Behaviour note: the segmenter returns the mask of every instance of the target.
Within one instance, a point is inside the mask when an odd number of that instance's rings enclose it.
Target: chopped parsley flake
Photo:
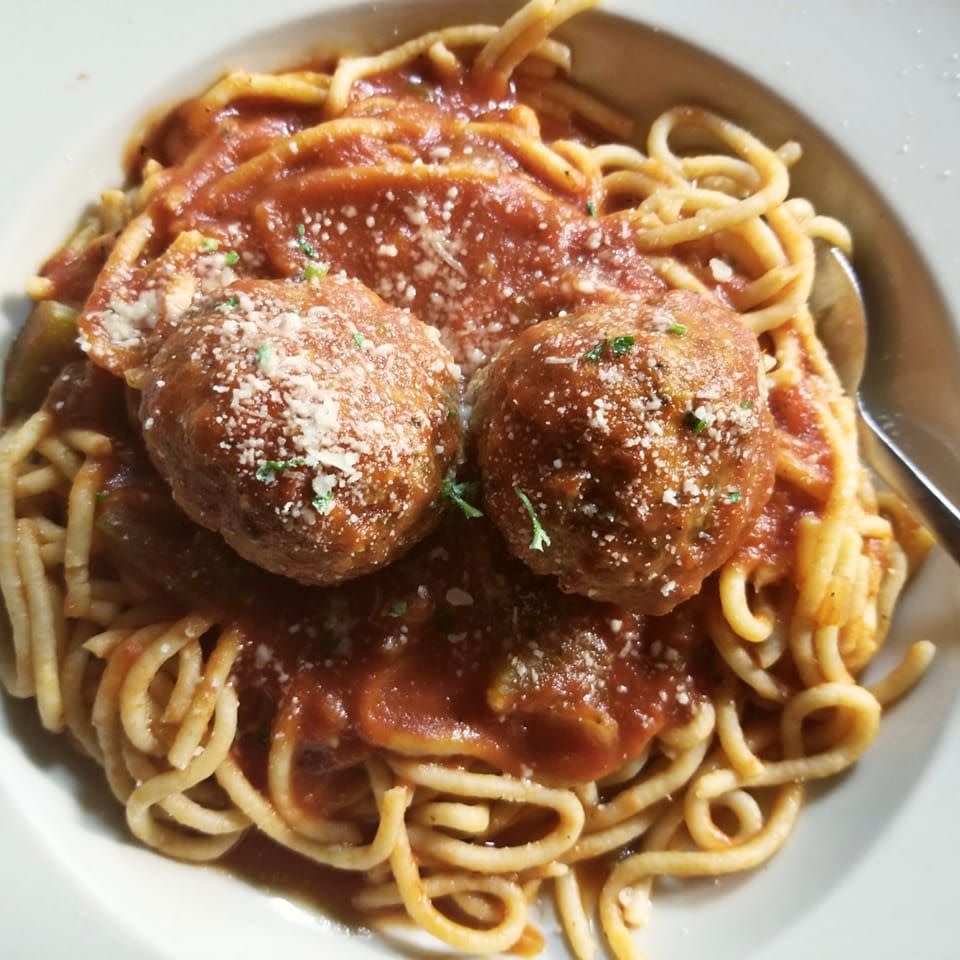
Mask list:
[[[201,253],[211,253],[217,251],[219,247],[219,241],[214,238],[204,236],[201,241],[200,246]]]
[[[264,482],[271,482],[277,473],[304,465],[306,461],[304,457],[298,457],[287,460],[267,460],[262,462],[258,467],[255,475],[257,480]]]
[[[366,342],[365,338],[358,332],[354,332],[351,336],[353,341],[357,347],[362,349]]]
[[[106,490],[98,490],[95,495],[95,500],[98,502],[102,502],[106,500],[110,492]]]
[[[675,322],[670,324],[667,328],[667,333],[683,336],[687,333],[687,327],[684,323]]]
[[[329,264],[324,262],[318,264],[308,263],[303,270],[303,279],[309,282],[316,281],[322,281],[327,275],[329,271]]]
[[[235,296],[231,296],[225,300],[224,305],[230,308],[236,308],[239,304],[239,298]]]
[[[318,254],[315,248],[305,236],[306,231],[304,224],[300,223],[297,227],[297,244],[303,253],[308,257],[312,259],[318,259]]]
[[[255,351],[255,362],[257,366],[262,366],[269,358],[272,352],[269,344],[263,344]]]
[[[753,405],[751,401],[747,400],[743,400],[739,404],[742,409],[751,409]]]
[[[474,482],[457,482],[451,478],[446,478],[443,482],[441,495],[448,499],[458,507],[467,518],[471,519],[483,516],[483,511],[466,501],[465,497],[474,497],[478,494],[479,484]]]
[[[735,503],[739,502],[741,498],[741,493],[737,490],[730,490],[727,494],[727,498],[729,503]]]
[[[591,199],[586,202],[586,211],[589,216],[597,216],[597,208],[595,202]]]
[[[234,266],[239,262],[240,256],[237,251],[231,250],[225,256],[225,263],[229,266]]]
[[[707,428],[707,422],[705,419],[698,417],[694,411],[687,411],[684,417],[684,425],[697,434],[701,433]]]
[[[545,546],[551,546],[551,539],[542,526],[529,498],[519,487],[514,487],[514,490],[528,514],[532,523],[533,533],[529,548],[533,550],[542,552]]]
[[[393,602],[388,608],[387,611],[388,616],[395,617],[399,617],[406,613],[407,607],[407,603],[403,601]]]
[[[608,347],[615,358],[620,358],[631,350],[635,343],[635,337],[631,335],[625,335],[601,341],[582,355],[584,359],[594,363],[599,363],[604,353]]]
[[[333,509],[334,503],[334,494],[332,490],[328,490],[325,494],[316,496],[312,500],[312,505],[317,512],[321,515],[326,515]]]

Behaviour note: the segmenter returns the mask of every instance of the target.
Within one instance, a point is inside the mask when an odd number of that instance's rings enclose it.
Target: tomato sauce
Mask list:
[[[173,610],[200,609],[241,628],[246,639],[233,676],[242,707],[234,753],[255,783],[263,785],[270,738],[296,733],[295,787],[305,807],[332,811],[353,788],[351,767],[372,750],[450,757],[548,781],[585,781],[600,777],[637,755],[657,732],[687,721],[710,687],[699,597],[656,619],[559,591],[551,578],[537,577],[508,553],[490,522],[449,513],[436,532],[387,569],[331,589],[305,588],[248,564],[178,510],[121,413],[126,406],[119,380],[81,368],[54,389],[51,407],[64,423],[102,428],[117,440],[98,506],[97,534],[123,578],[167,597]],[[174,111],[145,138],[136,156],[164,164],[146,208],[154,223],[140,264],[160,255],[181,230],[196,229],[239,255],[239,276],[297,278],[306,267],[299,225],[318,259],[363,281],[385,299],[438,326],[467,372],[483,363],[527,325],[626,290],[645,295],[666,288],[646,259],[638,254],[623,220],[594,217],[585,179],[576,169],[545,178],[495,127],[520,109],[513,93],[493,103],[464,83],[426,87],[416,68],[360,82],[347,113],[322,135],[303,134],[323,118],[318,108],[242,100],[204,118],[195,101]],[[75,302],[93,284],[85,313],[104,309],[119,282],[136,288],[137,271],[92,283],[100,252],[85,258],[54,257],[45,268],[59,295]],[[809,506],[795,490],[778,488],[745,549],[788,552],[796,516]],[[562,124],[545,120],[545,134],[590,138]]]

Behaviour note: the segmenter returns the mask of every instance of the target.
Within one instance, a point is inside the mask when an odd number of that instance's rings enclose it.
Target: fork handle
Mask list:
[[[867,410],[858,404],[861,424],[861,440],[864,445],[865,460],[874,468],[880,477],[914,509],[924,523],[934,534],[937,540],[956,562],[960,564],[960,509],[911,459],[880,426]]]

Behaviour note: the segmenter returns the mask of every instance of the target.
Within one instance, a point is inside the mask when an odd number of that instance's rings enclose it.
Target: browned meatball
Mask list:
[[[428,532],[441,512],[437,504],[444,476],[458,456],[460,433],[458,394],[459,372],[436,332],[405,312],[389,306],[357,281],[331,276],[319,283],[244,280],[225,289],[220,301],[207,304],[181,320],[151,361],[140,401],[140,418],[148,452],[182,508],[195,522],[219,532],[239,554],[264,568],[309,584],[331,584],[363,574],[391,561]]]
[[[662,614],[698,591],[703,580],[727,559],[770,495],[773,476],[772,428],[756,339],[732,312],[694,293],[673,291],[647,303],[625,298],[612,305],[593,307],[531,327],[505,348],[471,385],[474,430],[486,509],[513,552],[538,573],[557,575],[562,589],[621,604],[645,613]]]

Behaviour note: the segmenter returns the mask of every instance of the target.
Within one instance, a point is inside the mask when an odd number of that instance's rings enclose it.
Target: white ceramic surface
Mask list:
[[[787,850],[761,871],[744,878],[661,892],[645,941],[654,960],[792,960],[806,957],[944,960],[957,957],[955,860],[960,853],[960,704],[960,609],[957,570],[937,555],[912,590],[897,623],[893,646],[920,635],[941,642],[941,655],[920,690],[886,718],[878,743],[855,771],[813,798]],[[289,60],[291,35],[307,46],[324,39],[309,30],[309,18],[342,3],[320,0],[169,1],[162,6],[111,0],[38,0],[31,4],[0,0],[0,79],[6,92],[0,119],[0,311],[10,323],[22,316],[22,282],[62,237],[87,199],[119,179],[119,152],[128,130],[149,108],[189,92],[255,47],[260,64]],[[180,866],[142,849],[127,838],[119,812],[93,765],[73,756],[66,742],[41,734],[31,704],[0,703],[0,957],[19,958],[143,958],[382,957],[390,951],[369,935],[347,935],[318,914],[211,869]],[[875,184],[909,231],[955,317],[960,316],[960,5],[954,0],[868,2],[864,0],[685,0],[609,0],[604,8],[648,22],[730,60],[800,108],[847,152]],[[960,384],[928,384],[956,406]],[[273,26],[306,17],[302,30],[273,32]],[[388,20],[391,3],[373,5]],[[565,955],[555,942],[549,956]]]

